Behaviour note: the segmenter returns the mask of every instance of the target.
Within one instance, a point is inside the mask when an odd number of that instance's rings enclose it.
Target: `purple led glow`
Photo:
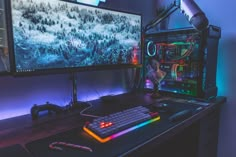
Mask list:
[[[153,82],[152,84],[151,80],[147,79],[145,81],[145,88],[149,88],[149,89],[153,88]]]
[[[23,116],[21,115],[29,114],[29,109],[27,108],[23,108],[19,109],[14,109],[8,110],[1,112],[0,120],[6,119],[14,117]]]
[[[61,106],[64,106],[69,104],[72,98],[72,85],[71,80],[68,80],[69,75],[47,75],[49,76],[26,77],[12,78],[14,77],[1,77],[0,80],[1,84],[0,95],[1,104],[0,102],[0,120],[16,117],[28,114],[30,114],[30,109],[34,104],[41,105],[47,102]],[[123,92],[127,92],[120,87],[113,87],[113,84],[109,84],[98,89],[99,85],[93,84],[94,89],[89,86],[91,83],[88,81],[82,84],[83,83],[78,83],[78,89],[77,96],[79,101],[88,101],[92,100],[97,99],[102,95],[106,95],[111,94],[115,95],[125,93]],[[102,78],[98,81],[102,82]]]

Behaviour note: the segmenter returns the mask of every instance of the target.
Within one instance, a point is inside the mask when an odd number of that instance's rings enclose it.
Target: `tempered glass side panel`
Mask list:
[[[148,36],[145,41],[145,77],[145,84],[144,88],[153,89],[155,80],[160,78],[152,78],[156,74],[162,74],[163,78],[159,80],[159,90],[162,91],[181,94],[189,95],[193,96],[197,96],[198,92],[199,80],[201,76],[201,66],[202,62],[201,53],[199,53],[200,41],[200,37],[198,33],[181,31],[177,33],[173,32],[173,33],[156,34]]]

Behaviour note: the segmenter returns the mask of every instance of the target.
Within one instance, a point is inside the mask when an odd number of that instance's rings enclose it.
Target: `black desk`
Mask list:
[[[220,107],[226,100],[224,97],[218,97],[207,106],[203,106],[202,110],[196,113],[191,117],[182,121],[173,123],[168,121],[169,114],[161,113],[161,120],[129,133],[109,142],[102,144],[98,142],[83,131],[82,132],[82,127],[87,119],[81,118],[77,123],[76,127],[67,131],[26,143],[24,145],[32,155],[34,157],[62,157],[67,156],[72,157],[76,156],[91,157],[104,156],[108,157],[113,156],[154,156],[169,157],[173,156],[180,157],[215,157],[217,152],[218,130]],[[175,111],[181,110],[187,108],[195,108],[200,106],[196,104],[201,102],[190,103],[189,100],[166,97],[156,100],[151,99],[148,94],[133,93],[131,94],[124,94],[116,97],[116,103],[110,104],[103,104],[99,100],[90,102],[95,106],[86,111],[87,113],[101,116],[138,105],[148,105],[162,101],[173,102]],[[53,151],[48,148],[49,144],[56,141],[63,141],[88,146],[93,149],[92,153],[77,150],[67,149],[61,152]]]
[[[30,155],[21,145],[17,144],[15,145],[13,145],[8,147],[0,148],[0,156],[3,157],[31,157]]]

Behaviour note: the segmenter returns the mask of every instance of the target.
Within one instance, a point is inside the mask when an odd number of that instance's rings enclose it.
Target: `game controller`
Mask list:
[[[48,112],[50,115],[53,111],[54,112],[57,114],[62,113],[66,110],[62,107],[54,104],[51,104],[47,102],[47,103],[42,105],[38,105],[34,104],[34,105],[31,109],[31,116],[33,120],[38,119],[39,115],[39,112],[45,111],[49,111]]]

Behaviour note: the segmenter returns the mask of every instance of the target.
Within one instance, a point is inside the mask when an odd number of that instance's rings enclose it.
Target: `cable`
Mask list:
[[[90,108],[93,107],[92,103],[88,102],[86,102],[89,106],[82,110],[80,113],[81,116],[90,117],[96,118],[101,117],[99,116],[88,114],[82,113],[84,112]]]
[[[177,69],[179,65],[180,64],[173,64],[171,70],[171,75],[174,80],[177,80],[177,76],[178,78],[177,73]]]

